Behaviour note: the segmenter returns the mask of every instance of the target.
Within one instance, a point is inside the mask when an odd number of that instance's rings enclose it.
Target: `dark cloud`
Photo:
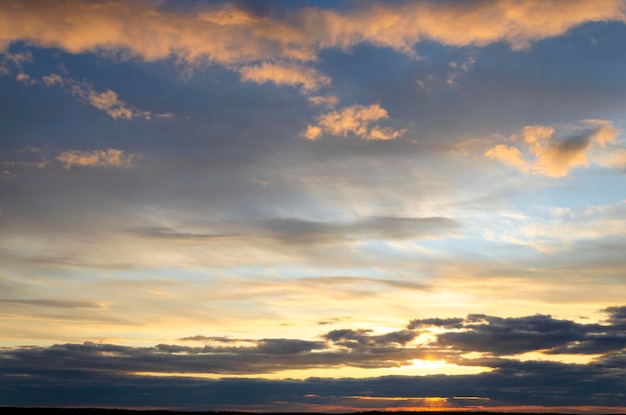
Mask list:
[[[197,341],[206,343],[200,347],[162,344],[152,347],[134,347],[100,343],[64,344],[47,347],[11,348],[0,351],[5,370],[12,373],[51,370],[62,366],[64,370],[105,371],[112,373],[153,372],[168,373],[255,374],[272,373],[278,370],[334,367],[338,365],[360,367],[392,367],[410,364],[413,359],[441,359],[467,366],[484,366],[502,369],[502,362],[511,363],[498,357],[533,351],[542,351],[549,354],[604,354],[608,356],[626,350],[626,338],[620,325],[623,306],[606,308],[609,318],[618,325],[580,324],[572,321],[555,319],[547,315],[507,318],[476,314],[469,315],[461,321],[451,318],[413,320],[408,327],[423,329],[434,326],[444,329],[442,333],[435,333],[435,341],[417,346],[411,343],[421,334],[419,330],[407,329],[378,334],[369,329],[339,329],[330,331],[320,336],[323,341],[295,339],[236,339],[198,335],[180,339],[184,341]],[[489,353],[484,358],[468,359],[460,355],[468,352]]]
[[[432,237],[444,235],[460,227],[459,223],[451,219],[438,217],[424,218],[377,217],[371,217],[351,222],[339,223],[328,223],[289,218],[279,218],[269,219],[259,222],[259,226],[271,235],[281,240],[292,243],[321,243],[347,239],[402,239]]]
[[[335,243],[341,241],[360,239],[403,239],[436,237],[448,234],[456,229],[460,228],[460,224],[452,219],[435,217],[427,218],[371,217],[349,222],[325,222],[291,218],[276,217],[251,221],[221,221],[205,225],[218,230],[218,232],[196,233],[186,232],[164,227],[144,227],[133,229],[132,233],[145,237],[177,240],[190,242],[233,237],[267,237],[288,243]]]
[[[482,315],[468,315],[463,326],[464,331],[443,333],[438,336],[438,342],[441,346],[470,351],[491,352],[497,354],[514,354],[537,350],[549,349],[559,345],[571,342],[582,338],[588,330],[583,326],[570,321],[554,320],[549,316],[539,315],[517,318],[504,318]]]
[[[608,314],[607,322],[611,324],[612,326],[616,326],[620,329],[624,329],[626,326],[626,306],[613,306],[605,308],[603,311]]]
[[[143,228],[134,229],[132,233],[149,238],[158,238],[190,242],[208,240],[219,238],[228,238],[236,235],[221,234],[199,233],[182,232],[164,227],[141,227]]]
[[[610,337],[614,335],[614,327],[595,324],[580,324],[572,321],[555,319],[548,315],[539,315],[515,318],[504,318],[475,314],[467,317],[462,324],[462,330],[455,332],[446,332],[439,335],[437,339],[438,346],[451,348],[458,350],[487,352],[497,355],[503,355],[523,353],[533,351],[544,351],[552,353],[598,353],[625,346],[624,341],[620,344],[619,339]],[[591,348],[591,344],[597,345]]]
[[[586,405],[607,407],[604,412],[613,412],[624,406],[626,385],[625,366],[622,359],[618,366],[607,366],[608,361],[583,365],[541,362],[502,361],[500,368],[490,372],[473,375],[448,376],[436,375],[413,377],[394,376],[360,379],[326,379],[312,378],[300,381],[290,380],[232,379],[206,380],[193,378],[137,376],[102,372],[64,371],[60,369],[32,372],[30,376],[12,376],[5,371],[0,374],[0,401],[7,405],[95,406],[99,405],[136,407],[143,406],[213,410],[256,408],[263,410],[281,408],[287,411],[298,408],[311,410],[321,404],[330,409],[384,409],[396,405],[418,405],[420,399],[435,397],[444,399],[448,407],[471,407],[477,404],[476,400],[466,399],[462,397],[480,397],[479,405],[483,408],[519,405],[558,406]],[[384,398],[395,398],[397,402]]]
[[[258,342],[257,346],[259,352],[274,355],[291,354],[295,354],[323,349],[327,346],[322,342],[317,342],[300,340],[290,339],[265,339]]]
[[[390,397],[418,407],[428,397],[440,397],[453,407],[473,406],[478,398],[482,405],[495,407],[526,404],[551,406],[590,405],[616,407],[626,405],[626,340],[623,335],[624,305],[605,308],[608,324],[581,324],[544,315],[506,318],[471,313],[465,318],[431,318],[412,320],[408,329],[379,334],[369,329],[337,329],[321,335],[322,341],[291,339],[235,339],[198,335],[180,339],[208,343],[201,347],[161,344],[151,347],[135,347],[100,343],[62,344],[46,347],[3,348],[0,352],[0,402],[6,405],[102,405],[105,401],[103,390],[108,392],[107,405],[142,406],[146,404],[166,407],[183,402],[190,408],[232,409],[231,405],[257,405],[261,408],[268,408],[280,400],[288,408],[312,408],[323,403],[326,407],[373,408],[403,407],[399,402],[388,402]],[[375,368],[408,365],[415,359],[444,360],[466,366],[482,366],[492,370],[473,375],[405,377],[387,377],[367,379],[309,379],[302,381],[276,381],[241,379],[202,380],[191,378],[168,378],[167,373],[210,374],[217,376],[270,373],[280,370],[322,368],[344,366]],[[498,357],[527,351],[566,352],[572,354],[599,353],[603,355],[586,364],[572,364],[542,361],[527,361]],[[423,331],[430,327],[442,328],[434,342],[417,346],[411,343]],[[470,359],[461,355],[468,352],[488,352],[481,357]],[[160,373],[159,378],[136,375],[143,372]]]
[[[438,318],[428,318],[426,319],[416,319],[411,321],[407,328],[411,330],[420,328],[425,327],[433,326],[451,328],[458,328],[462,327],[462,323],[464,322],[464,318],[444,318],[446,319]]]
[[[382,335],[371,335],[372,330],[358,329],[359,330],[345,329],[331,331],[322,336],[322,337],[339,345],[349,348],[359,348],[376,346],[401,345],[403,346],[415,338],[418,334],[409,330],[403,330],[389,333]]]

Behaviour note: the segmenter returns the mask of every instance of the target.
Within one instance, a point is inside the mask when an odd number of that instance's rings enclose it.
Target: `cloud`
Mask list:
[[[33,79],[27,74],[23,72],[21,72],[16,75],[16,80],[20,82],[25,85],[30,86],[37,84],[37,80]]]
[[[233,221],[217,222],[207,225],[215,231],[204,233],[194,233],[178,231],[173,229],[160,227],[146,227],[133,230],[133,232],[147,238],[172,239],[183,241],[193,241],[212,240],[222,238],[235,238],[242,239],[247,237],[270,238],[290,245],[297,244],[313,245],[320,244],[333,244],[349,241],[374,240],[398,240],[420,238],[435,238],[449,234],[460,228],[460,224],[453,220],[439,217],[423,218],[379,217],[368,217],[352,221],[340,222],[325,222],[291,218],[276,217],[249,221]]]
[[[42,81],[46,87],[60,87],[64,89],[73,96],[83,103],[88,104],[107,113],[112,119],[132,119],[137,117],[149,120],[153,117],[169,119],[174,118],[172,113],[155,114],[149,111],[144,110],[140,110],[133,108],[119,98],[118,93],[109,89],[102,92],[96,91],[91,83],[84,81],[80,82],[68,77],[63,77],[55,72],[42,77]]]
[[[5,304],[17,306],[46,307],[51,308],[74,309],[102,309],[103,307],[101,303],[90,301],[68,300],[35,299],[22,299],[0,298],[0,304]]]
[[[498,355],[518,354],[532,351],[548,349],[578,341],[584,338],[589,331],[599,331],[597,326],[577,324],[571,321],[557,320],[548,315],[539,315],[516,318],[504,318],[482,315],[469,315],[465,320],[461,331],[442,333],[437,338],[437,343],[442,347],[450,347],[458,350],[480,352],[488,352]]]
[[[221,337],[196,335],[179,340],[206,342],[202,347],[161,344],[149,348],[87,342],[82,344],[61,344],[48,347],[8,348],[0,350],[0,359],[15,371],[56,370],[58,360],[64,361],[64,370],[103,371],[110,373],[131,373],[139,371],[161,373],[254,374],[271,373],[284,370],[345,366],[368,368],[395,367],[408,364],[415,359],[442,359],[466,366],[485,366],[500,369],[507,360],[501,357],[541,350],[545,354],[605,354],[607,358],[624,349],[626,341],[623,331],[625,306],[615,306],[604,309],[608,316],[607,324],[583,324],[542,315],[507,318],[480,314],[471,314],[464,318],[434,318],[411,321],[408,328],[377,334],[371,329],[340,328],[321,334],[318,340],[274,338],[255,339],[233,339]],[[58,307],[94,307],[90,302],[26,302],[24,304]],[[462,356],[470,352],[488,353],[474,359]],[[426,332],[430,337],[419,337]],[[55,360],[48,359],[52,355],[56,356]]]
[[[124,151],[117,149],[108,149],[106,150],[80,151],[76,150],[68,151],[62,153],[56,157],[57,160],[64,164],[64,168],[69,169],[75,166],[84,167],[131,167],[135,154],[125,154]]]
[[[301,134],[306,138],[310,140],[317,140],[325,133],[330,135],[346,137],[352,135],[365,140],[391,140],[402,136],[407,130],[395,130],[389,127],[381,127],[377,125],[371,126],[372,123],[389,117],[387,111],[378,104],[373,104],[369,106],[356,105],[318,116],[316,125],[308,125],[306,130]]]
[[[120,118],[129,119],[133,119],[133,113],[126,105],[123,101],[119,100],[117,93],[113,91],[109,90],[101,93],[97,93],[93,91],[89,91],[88,98],[89,103],[93,106],[104,111],[114,119]]]
[[[434,326],[436,327],[455,328],[461,328],[464,320],[463,318],[447,318],[443,319],[439,318],[429,318],[425,319],[416,319],[411,321],[407,328],[411,330]]]
[[[81,1],[66,0],[61,2],[35,1],[26,7],[23,3],[16,1],[6,5],[0,15],[0,46],[22,41],[39,47],[58,48],[70,53],[97,52],[113,52],[121,55],[137,57],[150,61],[175,57],[182,62],[191,63],[199,61],[228,65],[270,59],[278,57],[302,61],[309,60],[314,56],[302,33],[290,24],[254,14],[232,5],[226,4],[209,7],[195,7],[191,10],[168,8],[145,1],[132,2],[114,1],[98,4]]]
[[[339,223],[329,223],[287,218],[276,218],[259,221],[258,225],[263,229],[263,233],[271,235],[276,238],[291,243],[321,243],[345,240],[396,239],[431,238],[453,231],[461,225],[451,219],[434,217],[430,218],[373,217],[369,217],[351,222]]]
[[[382,3],[376,3],[369,8],[342,13],[314,9],[306,10],[308,27],[317,27],[322,46],[348,48],[360,43],[368,43],[378,46],[387,47],[411,54],[415,45],[424,40],[433,40],[447,45],[460,46],[477,45],[482,46],[501,41],[507,42],[515,49],[525,49],[534,41],[563,34],[575,26],[591,21],[624,20],[623,3],[618,0],[609,1],[596,8],[583,0],[567,2],[565,6],[562,2],[533,0],[522,2],[504,0],[496,2],[444,3],[423,1],[410,3],[395,7]]]
[[[360,329],[356,330],[350,329],[341,329],[331,331],[322,336],[325,339],[331,341],[335,344],[349,349],[369,347],[376,347],[394,345],[404,346],[416,338],[418,334],[409,330],[404,330],[387,333],[383,335],[371,335],[372,330],[368,330]]]
[[[502,162],[504,164],[517,168],[524,173],[528,173],[530,170],[528,163],[524,158],[521,152],[518,148],[502,144],[498,144],[484,153],[486,157]]]
[[[589,245],[585,248],[584,242],[613,239],[621,240],[626,231],[626,201],[620,201],[614,204],[600,205],[591,205],[581,209],[569,209],[555,208],[545,217],[537,216],[531,221],[523,218],[510,221],[519,223],[518,228],[510,231],[505,230],[501,231],[499,237],[517,244],[528,245],[541,251],[555,254],[559,249],[564,249],[572,255],[574,251],[582,249],[584,251],[590,249]],[[564,257],[558,261],[567,261]],[[585,256],[588,262],[591,258]]]
[[[161,344],[149,347],[128,346],[104,343],[60,344],[42,347],[5,347],[0,350],[0,399],[7,405],[76,405],[167,406],[185,401],[193,409],[209,404],[214,408],[233,409],[227,404],[258,405],[276,408],[276,395],[291,408],[317,402],[339,408],[384,408],[437,397],[451,407],[493,408],[530,404],[547,406],[602,405],[615,408],[624,406],[626,360],[623,327],[626,305],[606,307],[607,324],[582,324],[541,315],[506,318],[473,313],[464,318],[427,318],[410,322],[420,330],[404,329],[378,334],[372,330],[344,328],[323,333],[318,340],[273,338],[261,339],[233,339],[198,335],[180,340],[212,342],[201,347]],[[314,377],[299,381],[287,379],[279,380],[232,378],[226,376],[250,376],[284,370],[345,367],[380,368],[412,364],[417,359],[446,360],[469,366],[479,366],[492,369],[469,375],[390,376],[374,378],[325,379]],[[593,353],[601,355],[584,363],[567,363],[538,360],[523,361],[504,355],[539,350],[555,353],[559,347],[569,354]],[[469,358],[466,352],[484,352],[475,358]],[[421,337],[425,331],[434,338],[429,341]],[[199,376],[217,376],[223,379],[203,379]]]
[[[97,52],[111,52],[151,61],[173,57],[189,64],[201,62],[215,63],[226,67],[263,61],[282,60],[304,62],[316,60],[320,50],[331,48],[345,49],[365,43],[413,54],[415,45],[424,40],[432,40],[452,46],[484,45],[504,41],[516,49],[526,48],[534,41],[561,35],[583,23],[597,21],[624,21],[624,14],[621,0],[608,0],[593,5],[585,0],[573,0],[568,2],[531,0],[520,3],[512,0],[462,4],[446,2],[442,3],[424,1],[398,4],[380,3],[338,11],[308,7],[283,16],[259,12],[229,4],[183,8],[169,8],[147,1],[128,2],[112,1],[97,4],[75,0],[52,2],[40,0],[24,3],[14,0],[5,5],[0,16],[0,48],[7,49],[12,43],[23,42],[40,47],[58,48],[70,53]]]
[[[326,345],[322,342],[316,341],[309,341],[294,339],[265,339],[258,342],[257,346],[260,353],[265,353],[271,355],[286,355],[299,354],[316,350],[325,349]]]
[[[558,134],[557,129],[551,126],[537,125],[524,127],[519,135],[511,136],[510,141],[520,144],[515,145],[499,144],[492,147],[485,152],[484,156],[515,168],[522,172],[538,174],[553,178],[558,178],[568,176],[570,170],[577,167],[585,167],[590,164],[589,155],[592,149],[604,148],[609,144],[615,143],[622,130],[615,129],[609,121],[599,120],[582,120],[582,126],[570,126],[564,135]],[[594,156],[595,165],[612,166],[613,162],[603,162],[601,157]]]
[[[308,98],[309,102],[310,102],[314,105],[320,106],[323,105],[330,109],[334,108],[337,104],[338,104],[339,100],[336,96],[312,96]]]
[[[27,51],[25,52],[12,53],[6,50],[2,51],[2,46],[0,41],[0,77],[10,75],[12,74],[11,66],[19,71],[16,76],[16,80],[27,85],[32,85],[36,83],[36,80],[30,78],[27,74],[23,73],[22,68],[24,63],[32,62],[33,58],[31,53]]]
[[[331,79],[318,73],[315,69],[305,67],[301,65],[278,63],[261,63],[263,64],[252,66],[244,66],[239,69],[242,80],[261,84],[268,82],[272,82],[278,85],[301,86],[303,91],[307,93],[314,91],[321,87],[330,85]]]

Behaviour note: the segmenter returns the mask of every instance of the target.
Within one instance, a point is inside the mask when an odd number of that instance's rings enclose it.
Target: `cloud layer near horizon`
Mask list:
[[[281,339],[234,339],[198,335],[179,339],[184,343],[204,343],[200,346],[161,344],[151,347],[133,347],[102,343],[63,344],[46,347],[5,348],[1,351],[3,403],[11,405],[47,403],[36,389],[48,389],[57,377],[83,379],[81,405],[100,405],[103,398],[95,387],[103,382],[123,381],[135,394],[156,386],[175,388],[177,384],[194,384],[209,392],[203,399],[192,398],[194,393],[184,392],[178,402],[196,408],[209,404],[214,408],[227,409],[230,402],[240,405],[251,403],[267,408],[279,396],[287,408],[315,408],[315,403],[306,397],[313,394],[329,408],[337,410],[342,399],[355,399],[353,408],[390,408],[387,398],[416,401],[437,396],[450,408],[462,408],[474,402],[464,402],[463,396],[480,401],[484,408],[527,404],[529,393],[535,405],[573,407],[581,404],[609,407],[615,402],[611,394],[622,388],[626,364],[624,353],[626,342],[626,305],[605,308],[606,324],[586,324],[539,315],[511,318],[483,315],[469,315],[464,318],[428,318],[412,320],[405,329],[376,335],[369,329],[349,329],[333,330],[319,336],[317,340]],[[424,360],[444,361],[462,366],[479,366],[481,373],[473,375],[458,375],[444,381],[440,376],[352,379],[308,379],[300,382],[288,381],[264,382],[265,393],[276,397],[265,401],[254,395],[243,401],[228,395],[216,400],[210,396],[229,384],[243,388],[260,383],[249,379],[194,380],[194,377],[208,376],[214,379],[235,375],[254,376],[284,371],[325,368],[358,367],[367,369],[408,366]],[[593,356],[590,363],[557,363],[544,360],[548,356],[563,353],[572,356]],[[74,388],[62,383],[54,388],[61,395],[54,400],[54,405],[68,405],[64,396]],[[9,393],[19,387],[30,397],[28,403]],[[167,405],[169,400],[151,394],[151,405]],[[378,387],[367,393],[363,388],[388,382],[396,386],[392,389]],[[36,375],[36,382],[12,384],[13,380]],[[519,361],[516,356],[532,352],[538,353],[533,360]],[[290,383],[300,394],[285,393],[284,389]],[[332,385],[333,396],[328,395],[330,390],[320,389],[322,384]],[[420,388],[405,388],[409,383],[420,383]],[[167,377],[172,374],[185,375],[188,379]],[[585,378],[584,387],[572,379]],[[496,387],[496,382],[504,382],[507,386]],[[119,405],[117,397],[108,404]]]

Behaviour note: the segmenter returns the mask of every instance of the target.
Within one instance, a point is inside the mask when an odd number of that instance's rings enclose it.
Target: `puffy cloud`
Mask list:
[[[87,167],[87,166],[92,167],[96,166],[103,167],[130,167],[135,156],[134,154],[125,154],[124,151],[117,149],[109,149],[105,150],[83,151],[65,151],[55,158],[64,164],[64,168],[69,169],[74,166]]]
[[[309,102],[310,102],[314,105],[323,105],[327,107],[328,108],[333,108],[338,104],[339,100],[336,96],[313,96],[309,97]]]
[[[330,85],[331,81],[329,77],[323,76],[314,69],[305,67],[301,65],[278,63],[263,63],[259,65],[249,66],[245,66],[239,69],[242,80],[258,83],[272,82],[278,85],[301,86],[304,92],[310,92],[315,90],[322,86]]]
[[[502,144],[499,144],[489,149],[484,155],[489,158],[499,161],[503,163],[517,168],[525,173],[529,172],[529,167],[521,152],[518,148]]]
[[[389,127],[381,127],[377,125],[372,126],[371,124],[379,120],[389,118],[387,111],[378,104],[373,104],[368,106],[356,105],[318,116],[316,125],[308,125],[306,130],[301,134],[306,138],[312,140],[317,140],[325,133],[336,136],[344,136],[353,135],[365,140],[389,140],[397,138],[403,135],[407,130],[395,130]]]
[[[554,178],[566,177],[571,169],[590,165],[589,157],[590,151],[596,147],[604,148],[609,144],[616,142],[621,130],[615,129],[609,121],[599,120],[583,120],[580,127],[570,126],[565,135],[559,135],[555,127],[540,125],[524,127],[519,135],[512,136],[510,141],[520,144],[514,145],[498,144],[488,149],[483,155],[487,157],[516,168],[525,173],[539,174]],[[608,167],[616,165],[612,157],[608,162],[606,157],[594,156],[594,163]]]
[[[27,74],[23,72],[21,72],[16,75],[16,80],[24,84],[29,86],[37,84],[37,80],[33,79]]]
[[[43,76],[42,79],[45,85],[48,86],[53,86],[62,85],[64,81],[62,77],[60,75],[53,73],[49,75]]]

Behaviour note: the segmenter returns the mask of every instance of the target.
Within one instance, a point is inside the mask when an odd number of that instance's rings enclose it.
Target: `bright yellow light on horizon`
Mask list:
[[[134,375],[141,376],[174,377],[183,377],[213,379],[228,378],[253,378],[279,380],[284,379],[291,379],[302,380],[313,377],[328,378],[364,378],[393,375],[408,376],[422,376],[439,374],[452,375],[463,375],[480,373],[492,370],[491,368],[478,366],[461,366],[449,363],[442,360],[431,361],[415,359],[411,365],[385,368],[362,368],[349,366],[303,369],[295,369],[279,371],[271,373],[247,374],[209,373],[175,373],[153,372],[133,372]]]

